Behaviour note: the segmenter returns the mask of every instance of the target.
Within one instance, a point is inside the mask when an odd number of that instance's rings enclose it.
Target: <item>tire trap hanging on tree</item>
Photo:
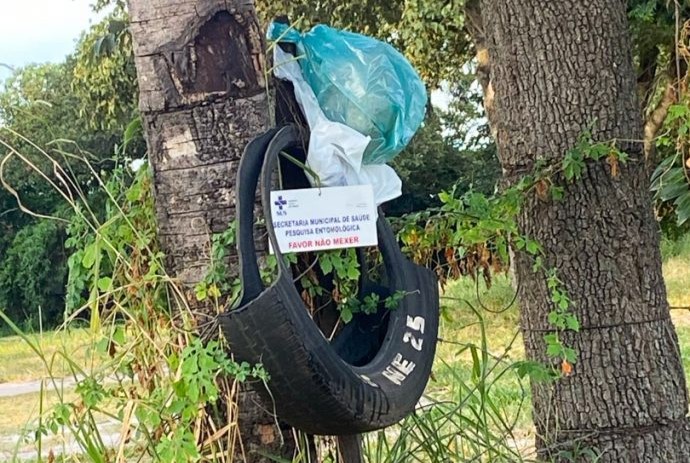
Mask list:
[[[292,158],[304,160],[306,143],[295,125],[271,129],[248,144],[240,162],[237,185],[238,252],[242,294],[235,308],[220,316],[223,331],[236,360],[262,364],[271,379],[262,391],[283,421],[307,433],[322,435],[347,435],[377,430],[398,422],[413,411],[428,381],[436,347],[439,317],[439,297],[436,277],[430,270],[412,263],[404,257],[389,223],[380,211],[376,226],[380,251],[383,261],[383,283],[375,282],[369,274],[363,250],[357,252],[360,270],[358,299],[375,294],[382,300],[393,294],[405,294],[397,302],[397,307],[390,310],[381,308],[374,314],[357,313],[330,342],[312,318],[293,281],[293,277],[278,245],[271,215],[270,195],[281,153],[288,153]],[[276,255],[279,276],[266,288],[260,274],[254,239],[254,211],[256,194],[259,184],[269,240]],[[302,169],[280,169],[288,189],[310,188],[309,182]]]

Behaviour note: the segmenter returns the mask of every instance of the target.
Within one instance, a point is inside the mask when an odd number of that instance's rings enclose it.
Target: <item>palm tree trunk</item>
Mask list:
[[[210,261],[210,240],[212,235],[226,230],[235,215],[235,178],[237,165],[245,145],[269,125],[269,107],[265,81],[264,49],[263,36],[251,1],[197,0],[129,0],[132,33],[140,93],[140,106],[154,177],[156,208],[161,245],[165,253],[168,273],[175,277],[185,290],[188,302],[196,311],[200,328],[213,322],[218,308],[196,301],[193,287],[206,275]],[[269,461],[253,452],[259,448],[269,454],[291,457],[291,432],[285,432],[287,445],[281,445],[281,430],[276,427],[276,419],[250,390],[239,397],[239,413],[243,452],[235,448],[236,461],[258,462]],[[230,255],[230,263],[236,262],[236,255]]]

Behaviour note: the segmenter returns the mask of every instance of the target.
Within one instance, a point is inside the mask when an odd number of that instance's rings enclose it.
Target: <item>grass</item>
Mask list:
[[[442,312],[444,316],[441,325],[441,338],[445,340],[465,339],[469,342],[477,340],[480,334],[480,325],[475,314],[463,300],[473,304],[482,311],[486,329],[490,334],[492,352],[498,352],[510,344],[518,329],[519,310],[516,304],[510,305],[515,294],[510,281],[505,275],[499,275],[494,278],[492,287],[487,289],[483,281],[476,282],[468,278],[455,282],[449,286],[442,300]],[[687,375],[690,383],[690,233],[674,243],[665,243],[662,247],[664,257],[663,270],[669,304],[672,308],[672,317],[679,335]],[[469,366],[469,357],[456,357],[453,352],[453,346],[442,342],[439,346],[439,357],[447,361],[453,358],[457,365]],[[524,349],[520,337],[512,343],[511,356],[519,359],[524,357]]]
[[[41,395],[43,402],[42,407],[47,410],[59,403],[61,399],[56,392],[40,391],[13,397],[8,397],[0,398],[0,408],[3,412],[0,416],[0,435],[19,435],[23,429],[30,428],[32,423],[38,416],[40,412],[41,402]],[[69,401],[77,398],[76,394],[70,391],[64,393],[62,400]]]
[[[664,266],[664,278],[666,283],[668,300],[672,310],[672,316],[678,336],[681,353],[687,380],[690,385],[690,233],[671,245],[667,244],[661,247],[666,259]]]
[[[519,310],[514,300],[515,293],[508,276],[500,275],[494,278],[492,286],[488,289],[483,281],[476,282],[466,278],[451,284],[442,298],[442,323],[434,375],[426,392],[439,400],[459,398],[455,385],[472,383],[472,371],[476,366],[476,360],[465,346],[478,344],[482,338],[483,332],[488,333],[486,348],[493,357],[503,357],[512,361],[524,359],[524,348],[519,331]],[[663,270],[670,305],[679,309],[671,311],[677,331],[687,380],[690,385],[690,298],[690,234],[674,244],[665,244]],[[514,438],[523,455],[531,451],[533,432],[529,386],[510,373],[490,383],[490,401],[509,419],[514,419]],[[478,316],[472,306],[478,311],[484,323],[480,323]]]
[[[690,233],[689,233],[677,239],[673,240],[662,238],[661,243],[661,251],[664,262],[676,257],[686,258],[690,258]]]
[[[0,461],[35,461],[36,447],[32,439],[37,428],[37,421],[41,408],[45,411],[44,416],[57,405],[61,403],[78,403],[80,397],[68,387],[59,395],[48,386],[43,392],[30,393],[16,397],[0,398],[0,409],[4,411],[0,416]],[[43,440],[43,454],[44,460],[51,461],[47,456],[51,451],[58,454],[79,451],[70,433],[46,436]],[[119,431],[119,426],[106,416],[98,413],[97,418],[101,426],[101,432],[115,445]],[[58,458],[54,461],[64,461]]]
[[[35,445],[23,439],[30,437],[37,428],[39,415],[45,416],[59,403],[76,403],[78,397],[74,390],[74,367],[89,373],[95,370],[102,362],[104,356],[96,354],[94,347],[96,339],[89,330],[81,329],[61,330],[17,336],[8,336],[0,338],[0,389],[7,383],[21,384],[29,382],[26,392],[10,397],[0,397],[0,449],[0,457],[2,461],[14,460],[15,451],[19,456],[35,454]],[[73,444],[54,438],[45,438],[46,445],[58,448]],[[30,344],[42,351],[42,358],[35,352]],[[67,354],[73,364],[71,369],[66,359]],[[65,377],[68,381],[62,382]]]
[[[666,282],[668,300],[670,305],[677,308],[682,307],[686,308],[685,313],[690,309],[690,234],[684,237],[675,248],[676,252],[666,258],[663,269],[665,282]],[[673,310],[674,314],[678,315],[679,310]]]
[[[94,343],[91,333],[85,329],[69,329],[26,335],[33,341],[42,347],[47,360],[51,363],[54,376],[59,377],[71,375],[66,361],[57,353],[69,353],[71,359],[85,370],[90,371],[99,364],[99,356],[94,353],[92,349]],[[21,382],[41,379],[48,376],[48,371],[40,359],[27,343],[18,336],[8,336],[0,338],[0,384],[11,382]]]
[[[518,448],[524,457],[532,450],[533,428],[530,419],[529,385],[518,378],[507,365],[524,357],[524,348],[518,331],[519,316],[513,288],[507,275],[497,275],[489,289],[483,281],[476,282],[468,278],[450,284],[441,299],[442,313],[440,337],[433,374],[426,392],[427,397],[445,404],[423,412],[428,419],[409,422],[391,438],[390,430],[380,434],[378,441],[369,441],[370,450],[380,444],[381,435],[395,447],[382,450],[387,455],[417,449],[427,455],[442,447],[455,447],[453,455],[472,455],[474,442],[480,448],[487,443],[504,442],[505,448],[485,461],[511,461],[506,455],[510,447]],[[54,372],[68,376],[70,371],[54,354],[60,351],[69,352],[78,364],[89,370],[99,366],[99,358],[87,347],[93,343],[88,330],[70,330],[29,335],[40,344],[45,352],[57,359],[54,366]],[[670,306],[681,308],[690,306],[690,236],[673,244],[665,243],[663,269]],[[0,382],[33,380],[45,377],[47,373],[37,356],[20,337],[0,337]],[[33,393],[0,400],[0,455],[9,445],[1,437],[16,435],[22,427],[38,416],[39,394]],[[687,375],[690,384],[690,310],[672,310]],[[447,423],[450,415],[461,417],[462,440],[445,433],[443,439],[434,440],[441,432],[428,428],[430,423]],[[47,406],[57,402],[56,394],[46,394],[44,402]],[[481,437],[482,427],[494,430],[494,434]],[[383,463],[403,460],[387,457],[381,460],[369,459]],[[509,429],[505,435],[495,429]]]
[[[437,348],[437,357],[434,378],[431,382],[431,389],[438,385],[443,389],[452,391],[459,374],[465,381],[470,379],[475,362],[470,345],[478,347],[484,330],[488,335],[487,346],[488,353],[494,358],[504,358],[503,365],[524,358],[524,348],[518,332],[518,310],[514,300],[514,291],[508,278],[502,274],[495,278],[491,287],[487,288],[483,281],[476,282],[468,278],[458,281],[450,286],[442,297],[442,319],[440,329],[440,342]],[[516,414],[522,405],[523,393],[515,375],[508,375],[493,385],[494,398],[504,407],[507,415]],[[482,315],[482,323],[473,308]],[[481,296],[477,298],[477,290]],[[497,313],[488,312],[487,309]]]

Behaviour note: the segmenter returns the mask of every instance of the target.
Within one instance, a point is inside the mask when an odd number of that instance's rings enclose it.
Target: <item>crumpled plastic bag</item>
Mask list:
[[[362,165],[363,154],[371,142],[371,138],[342,123],[329,120],[322,110],[314,92],[304,78],[297,58],[275,45],[274,50],[274,74],[278,78],[292,82],[297,102],[300,106],[310,128],[310,139],[306,164],[316,177],[309,172],[307,174],[311,184],[316,187],[321,186],[325,187],[368,184],[373,186],[375,203],[379,205],[401,195],[402,182],[393,169],[386,164]]]
[[[363,164],[382,164],[391,160],[406,147],[424,120],[428,94],[418,74],[406,59],[391,46],[373,38],[320,25],[303,34],[286,24],[272,23],[267,36],[271,40],[296,44],[299,64],[305,79],[313,91],[324,114],[330,121],[342,123],[372,138],[362,158]]]

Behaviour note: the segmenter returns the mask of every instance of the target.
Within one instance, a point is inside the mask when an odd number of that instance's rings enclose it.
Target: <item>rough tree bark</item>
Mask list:
[[[188,302],[198,314],[200,327],[214,321],[215,309],[196,302],[193,288],[206,274],[210,261],[209,249],[212,234],[224,231],[235,215],[234,185],[237,165],[245,145],[269,124],[269,108],[264,77],[264,42],[251,0],[128,0],[140,94],[140,106],[154,179],[156,209],[161,245],[166,254],[168,271],[186,291]],[[271,454],[290,457],[292,453],[291,433],[285,433],[287,445],[281,447],[280,430],[275,428],[276,418],[266,412],[253,392],[240,394],[239,405],[240,430],[247,462],[269,461],[251,452],[258,447]],[[236,461],[246,461],[236,448]]]
[[[537,446],[542,458],[560,460],[559,450],[597,448],[603,462],[690,462],[690,426],[687,419],[688,399],[676,333],[669,315],[659,250],[659,233],[652,213],[647,165],[644,158],[642,117],[637,98],[624,1],[600,0],[482,0],[482,14],[490,57],[495,115],[492,120],[507,182],[513,183],[532,171],[537,160],[559,165],[565,154],[591,126],[594,140],[619,140],[618,145],[632,158],[616,177],[606,162],[589,162],[581,180],[567,186],[564,199],[556,202],[529,195],[518,222],[522,231],[542,243],[548,265],[556,268],[568,291],[582,327],[579,333],[570,332],[564,340],[579,352],[573,374],[550,385],[533,385],[534,419],[538,430]],[[528,358],[548,363],[544,335],[554,330],[546,318],[552,307],[544,276],[533,273],[531,259],[519,253],[516,262],[522,327]]]

